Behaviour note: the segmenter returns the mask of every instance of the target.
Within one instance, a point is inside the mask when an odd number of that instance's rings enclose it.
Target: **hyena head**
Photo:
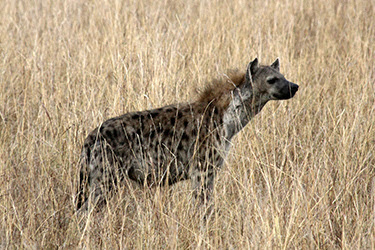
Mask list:
[[[288,81],[279,71],[279,60],[277,59],[269,66],[260,66],[256,57],[254,60],[249,63],[246,73],[246,83],[248,83],[252,86],[253,94],[261,96],[265,101],[272,100],[280,100],[292,98],[298,90],[298,85]]]

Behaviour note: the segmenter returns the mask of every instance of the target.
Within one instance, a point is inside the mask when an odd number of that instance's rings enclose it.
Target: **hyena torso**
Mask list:
[[[84,143],[81,158],[80,181],[78,200],[78,208],[87,209],[90,203],[103,203],[104,195],[113,189],[126,178],[147,186],[173,184],[182,180],[191,179],[195,195],[202,204],[207,200],[212,189],[214,177],[217,169],[221,166],[230,147],[230,141],[269,100],[289,99],[294,96],[299,86],[285,80],[279,72],[279,63],[277,59],[271,66],[259,66],[256,58],[249,65],[245,74],[236,73],[221,81],[214,81],[202,94],[196,102],[166,106],[158,109],[129,113],[107,120],[88,135]]]

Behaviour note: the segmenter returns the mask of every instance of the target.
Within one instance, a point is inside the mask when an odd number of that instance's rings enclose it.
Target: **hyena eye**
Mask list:
[[[269,78],[271,79],[267,79],[267,81],[269,84],[273,84],[279,79],[275,78]]]

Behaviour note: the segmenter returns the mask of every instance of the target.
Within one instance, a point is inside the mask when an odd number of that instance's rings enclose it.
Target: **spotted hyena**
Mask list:
[[[206,203],[210,196],[213,186],[213,182],[217,171],[223,164],[230,147],[232,139],[264,106],[269,100],[279,100],[292,98],[298,89],[298,85],[290,82],[279,72],[279,59],[269,66],[259,65],[257,58],[249,63],[246,72],[235,71],[218,80],[212,81],[194,102],[171,105],[156,109],[129,113],[107,120],[89,134],[85,140],[81,156],[80,183],[78,195],[78,208],[86,210],[90,204],[96,204],[105,202],[105,195],[126,178],[139,183],[144,186],[171,185],[177,182],[190,179],[194,189],[194,195],[200,203]]]

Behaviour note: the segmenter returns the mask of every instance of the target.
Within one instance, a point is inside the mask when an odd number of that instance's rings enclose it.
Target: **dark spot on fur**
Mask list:
[[[181,142],[178,146],[177,150],[182,151],[183,150],[183,146]]]
[[[141,184],[143,184],[144,181],[142,177],[143,175],[140,171],[135,169],[134,167],[130,167],[128,171],[127,172],[128,177],[132,180],[137,182]]]
[[[156,133],[153,129],[151,132],[150,130],[149,137],[151,139],[153,139],[155,136]]]
[[[116,139],[118,136],[118,132],[115,128],[113,131],[113,137]]]
[[[179,112],[177,118],[180,119],[181,119],[183,115],[182,112]]]
[[[150,113],[151,118],[155,118],[156,117],[161,113],[157,110],[153,111]]]
[[[153,157],[154,164],[158,164],[159,158],[157,155]]]
[[[126,139],[129,140],[133,140],[134,138],[134,133],[131,133],[125,132],[125,137],[123,138],[124,142],[124,144]]]
[[[188,120],[185,120],[184,123],[183,122],[185,129],[187,127],[189,123]]]
[[[145,129],[144,122],[141,121],[140,124],[141,130],[143,131]]]
[[[195,191],[194,193],[193,191],[194,199],[198,199],[199,195],[198,196],[198,192]]]
[[[214,114],[217,115],[218,115],[218,109],[216,108],[214,108]]]
[[[138,114],[134,114],[134,116],[133,114],[131,118],[134,119],[139,119],[140,115]]]
[[[171,125],[174,126],[175,122],[175,117],[171,117],[170,120]]]
[[[127,152],[124,150],[120,150],[119,153],[122,159],[123,160],[127,159],[125,157],[127,156]]]
[[[221,161],[221,157],[218,153],[215,158],[215,160],[218,164],[219,161]]]
[[[163,128],[161,124],[158,124],[160,125],[156,127],[156,131],[159,133],[161,133],[163,130]]]
[[[166,128],[163,132],[163,133],[165,136],[169,136],[170,132],[170,129]]]
[[[80,172],[80,178],[79,176],[80,180],[80,185],[82,185],[84,181],[84,179],[87,175],[83,173],[85,172],[81,171]]]
[[[180,139],[184,140],[188,140],[189,137],[188,136],[186,133],[183,133],[182,138]]]
[[[106,130],[105,133],[105,135],[107,139],[112,141],[113,139],[113,134],[111,130]]]
[[[217,132],[216,134],[216,138],[219,142],[221,138],[219,132]]]
[[[170,113],[174,111],[174,109],[172,108],[167,108],[166,111],[168,113]]]
[[[110,144],[113,148],[116,148],[118,144],[118,141],[116,140],[112,140]]]
[[[194,127],[191,132],[192,136],[196,136],[197,135],[197,131]]]

